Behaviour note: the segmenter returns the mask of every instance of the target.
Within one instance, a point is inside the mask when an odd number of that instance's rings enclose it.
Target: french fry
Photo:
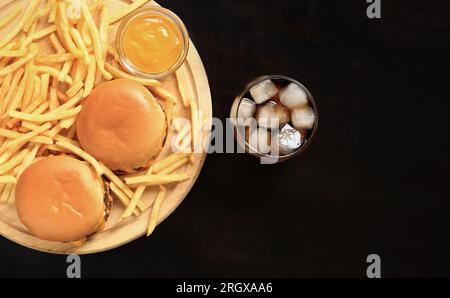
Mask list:
[[[32,44],[30,48],[30,52],[25,56],[21,58],[13,63],[1,69],[0,70],[0,76],[4,76],[11,72],[15,71],[32,59],[39,53],[39,46],[35,44]]]
[[[76,23],[77,28],[81,35],[84,43],[86,47],[90,47],[92,45],[92,41],[89,35],[89,32],[85,21],[84,18],[82,18]]]
[[[26,113],[33,113],[40,107],[41,103],[39,99],[35,100],[32,103],[25,107],[24,105],[22,108],[23,112]],[[11,128],[14,127],[19,120],[17,119],[10,119],[7,123],[7,127]],[[23,121],[22,126],[24,126],[23,124],[26,122],[24,122]],[[44,108],[48,108],[48,105],[47,107]]]
[[[152,92],[157,96],[162,99],[166,101],[166,112],[168,125],[170,126],[172,122],[174,105],[178,104],[177,103],[177,100],[175,96],[171,94],[168,90],[160,86],[156,86],[152,87],[149,87]]]
[[[10,117],[22,120],[38,123],[46,122],[63,119],[70,118],[77,115],[81,110],[82,106],[81,106],[76,107],[76,108],[60,112],[53,111],[46,114],[38,115],[34,115],[16,111],[10,111],[9,114]]]
[[[143,194],[146,188],[146,186],[144,185],[140,185],[135,191],[131,200],[125,211],[123,213],[121,217],[122,220],[130,217],[136,208],[137,205],[140,201]],[[146,173],[146,175],[151,175],[153,170],[151,166],[150,168]]]
[[[103,54],[102,46],[100,40],[100,35],[87,5],[84,1],[80,1],[82,17],[83,16],[90,32],[94,49],[95,58],[97,66],[102,73],[104,78],[107,80],[111,80],[112,76],[109,72],[105,70],[105,58]]]
[[[22,105],[22,102],[25,90],[26,85],[29,80],[31,70],[33,69],[32,61],[30,61],[27,65],[25,69],[24,74],[16,92],[15,93],[12,101],[8,109],[11,110],[15,110]]]
[[[59,122],[58,124],[51,129],[48,133],[47,135],[51,138],[53,138],[59,134],[63,129],[60,124]]]
[[[36,30],[37,22],[33,23],[28,34],[27,38],[25,38],[22,44],[22,47],[25,47],[29,45],[32,41],[32,36],[30,35],[34,34],[35,30]]]
[[[9,73],[4,79],[2,83],[1,90],[3,95],[7,94],[8,90],[9,91],[12,80],[13,73]]]
[[[42,105],[40,101],[38,100],[34,100],[31,104],[24,109],[21,110],[25,113],[33,113]]]
[[[71,154],[71,152],[70,151],[63,148],[57,146],[53,144],[49,145],[45,145],[44,147],[41,147],[45,150],[48,150],[61,153],[67,154]]]
[[[50,105],[48,101],[46,101],[42,103],[39,103],[39,106],[31,112],[31,115],[40,115],[47,111],[49,109],[49,105]],[[39,128],[39,125],[32,122],[27,121],[23,121],[21,122],[21,126],[22,128],[26,128],[29,130],[35,130]],[[25,112],[23,113],[27,113],[29,112]],[[18,119],[13,119],[16,120]]]
[[[89,61],[89,54],[81,35],[79,31],[75,28],[71,28],[70,32],[72,37],[75,42],[76,45],[81,52],[84,60],[87,64]]]
[[[129,74],[111,65],[112,64],[105,63],[105,68],[116,78],[121,78],[130,80],[142,85],[150,87],[159,86],[161,86],[161,82],[157,80],[151,79],[139,78]]]
[[[35,115],[39,115],[45,112],[46,112],[49,107],[49,102],[47,101],[43,101],[45,102],[41,102],[39,106],[30,114]]]
[[[26,47],[34,41],[41,39],[52,33],[56,31],[56,26],[54,25],[52,25],[48,27],[37,32],[34,32],[35,24],[34,24],[32,28],[29,32],[30,35],[25,38],[21,45],[21,48],[25,48]]]
[[[153,171],[155,174],[159,174],[161,172],[165,169],[176,163],[181,160],[189,156],[189,154],[185,153],[176,153],[172,154],[166,158],[160,161],[156,162],[153,166]]]
[[[14,146],[19,146],[24,144],[28,142],[35,137],[51,128],[51,124],[49,123],[45,123],[45,124],[41,126],[37,129],[31,132],[21,136],[11,141],[6,144],[6,148],[9,149],[16,147]]]
[[[59,142],[63,142],[70,143],[70,144],[79,148],[81,148],[81,147],[80,143],[72,139],[70,139],[61,135],[58,135],[54,137],[55,141]]]
[[[8,204],[12,204],[15,203],[15,194],[16,188],[14,187],[12,187],[12,189],[10,193],[9,197],[7,201]],[[13,185],[8,185],[11,186]]]
[[[199,121],[198,116],[199,118],[199,113],[196,101],[195,100],[191,100],[190,104],[191,112],[191,127],[192,147],[192,152],[196,153],[199,148],[198,145],[199,145],[198,136],[197,132],[199,127]]]
[[[97,173],[100,176],[104,174],[104,170],[97,160],[83,150],[73,144],[69,142],[63,141],[58,141],[57,143],[56,141],[56,146],[66,149],[70,151],[74,154],[80,157],[86,161],[93,166]]]
[[[78,62],[77,63],[74,76],[73,78],[74,82],[81,82],[86,78],[87,72],[88,64],[84,62],[85,61],[80,59],[76,61]],[[84,82],[83,83],[84,85]]]
[[[57,17],[55,22],[64,42],[65,46],[67,47],[66,50],[70,52],[76,57],[82,57],[82,53],[78,50],[74,42],[71,37],[70,32],[70,27],[69,22],[67,18],[66,11],[66,4],[64,1],[60,1],[59,3],[58,1],[58,8]]]
[[[95,10],[101,9],[104,5],[103,1],[96,0],[90,5],[89,6],[89,10],[91,13],[97,11]]]
[[[75,58],[72,53],[66,53],[62,52],[64,53],[51,54],[53,55],[38,56],[35,61],[41,64],[54,64],[63,63],[69,60],[74,60]]]
[[[69,60],[64,63],[63,67],[60,72],[57,79],[61,82],[64,82],[69,75],[69,72],[72,67],[73,63],[73,60]]]
[[[4,204],[6,203],[6,199],[5,202],[3,202],[2,195],[4,191],[5,188],[6,190],[7,185],[3,184],[0,184],[0,204]]]
[[[72,117],[74,118],[63,119],[65,120],[60,121],[60,126],[64,129],[69,129],[73,127],[76,121],[76,117]]]
[[[29,79],[24,83],[26,84],[25,89],[24,98],[23,96],[22,110],[26,109],[29,105],[30,105],[34,89],[34,80],[31,78],[34,78],[36,72],[34,67],[31,67],[29,75]]]
[[[26,56],[28,52],[25,48],[22,48],[18,50],[0,50],[0,57],[22,57]]]
[[[46,27],[46,28],[34,33],[33,34],[31,37],[32,41],[35,41],[47,36],[55,32],[56,30],[56,26],[54,25],[53,25]]]
[[[148,227],[147,236],[148,237],[152,235],[157,225],[157,223],[160,212],[161,207],[165,199],[166,195],[166,188],[164,188],[161,184],[160,186],[160,190],[155,200],[151,213]]]
[[[3,204],[8,202],[14,188],[14,186],[13,184],[9,184],[4,187],[3,191],[0,196],[0,204]]]
[[[7,51],[8,50],[17,50],[19,49],[19,45],[18,42],[11,42],[2,49],[3,50]],[[4,57],[0,59],[0,67],[5,67],[8,63],[9,65],[10,61],[14,58],[10,57]]]
[[[54,112],[58,113],[59,112],[64,112],[64,111],[72,108],[76,105],[83,99],[82,92],[83,91],[79,91],[75,96],[69,99],[63,104],[54,111]]]
[[[173,102],[175,105],[177,102],[177,98],[166,89],[164,87],[160,86],[150,86],[149,89],[159,97],[164,100]]]
[[[119,58],[118,54],[116,50],[113,46],[109,45],[108,45],[107,49],[107,53],[111,55],[116,62],[117,60],[118,62]]]
[[[174,103],[173,101],[166,101],[166,107],[165,105],[167,121],[168,127],[170,127],[172,122],[173,115]]]
[[[105,61],[107,56],[108,46],[108,37],[109,31],[108,33],[109,25],[109,12],[107,7],[104,5],[101,9],[100,15],[99,36],[100,42],[102,49],[101,53],[103,61]]]
[[[62,125],[61,127],[61,122],[66,120],[63,120],[61,121],[48,132],[48,136],[52,138],[55,138],[63,129]]]
[[[53,0],[49,1],[51,8],[48,19],[48,23],[54,23],[56,18],[57,8],[56,2]]]
[[[35,159],[38,152],[41,147],[41,145],[37,144],[33,146],[31,152],[27,154],[22,163],[17,170],[17,177],[20,177],[23,173],[32,163]]]
[[[50,43],[54,49],[57,53],[62,53],[66,52],[64,48],[57,37],[53,32],[50,36]],[[72,53],[71,55],[73,56]]]
[[[37,13],[34,13],[25,24],[23,28],[23,31],[27,33],[28,33],[34,23],[37,22],[38,19],[45,16],[49,14],[50,10],[50,7],[46,6],[38,10]]]
[[[57,92],[59,88],[59,81],[56,79],[58,78],[53,77],[52,80],[52,84],[50,90],[50,94],[49,105],[50,111],[52,111],[56,109],[59,105],[58,97],[57,96]]]
[[[148,186],[161,185],[169,184],[186,181],[187,180],[191,178],[191,176],[187,174],[183,173],[181,174],[163,175],[157,175],[143,176],[127,178],[125,179],[125,183],[128,185],[140,185],[140,184]]]
[[[189,158],[185,158],[173,164],[160,172],[159,171],[159,175],[168,175],[174,173],[174,172],[188,163],[189,163]]]
[[[178,87],[181,97],[183,104],[186,107],[188,107],[191,101],[190,98],[188,89],[185,83],[186,81],[186,75],[184,71],[184,68],[183,67],[181,68],[175,72],[177,81]]]
[[[38,74],[39,73],[48,73],[50,76],[59,78],[60,72],[58,69],[49,66],[45,66],[41,65],[43,66],[36,66],[35,68]],[[70,85],[73,85],[73,79],[68,75],[67,75],[64,80],[64,82]]]
[[[0,203],[4,203],[8,202],[9,203],[13,203],[15,200],[15,189],[14,185],[11,184],[6,186],[0,197]],[[31,153],[29,153],[25,158],[21,165],[13,171],[13,174],[19,177],[24,169],[32,162],[31,158],[30,157]],[[31,161],[26,161],[30,159]]]
[[[35,130],[40,126],[31,122],[23,121],[21,124],[20,129],[19,127],[19,132],[26,133],[30,132],[31,131]]]
[[[40,77],[36,75],[34,78],[33,83],[34,83],[34,87],[33,92],[32,99],[36,101],[35,99],[40,98],[41,94],[41,86]],[[36,68],[33,69],[35,69],[35,73],[37,74]],[[41,102],[41,99],[39,99],[39,102]]]
[[[6,112],[9,105],[12,97],[21,78],[24,72],[24,70],[25,69],[21,68],[14,74],[14,76],[9,87],[9,89],[7,94],[3,101],[0,114],[2,115]]]
[[[126,195],[129,199],[133,197],[133,191],[118,177],[107,167],[101,163],[100,163],[103,169],[104,175],[114,184]],[[141,201],[137,205],[138,209],[143,212],[145,209],[145,207]]]
[[[44,136],[38,136],[31,139],[30,138],[30,143],[40,144],[49,145],[54,144],[54,142],[50,137]]]
[[[16,177],[12,176],[0,176],[0,184],[16,184],[17,182],[17,181]]]
[[[177,152],[191,152],[191,150],[187,147],[191,147],[192,139],[192,135],[191,137],[192,128],[190,123],[189,125],[182,126],[182,128],[175,137],[172,142],[177,146]]]
[[[72,97],[73,97],[83,88],[84,84],[82,81],[75,81],[74,85],[66,91],[67,96]]]
[[[87,97],[92,91],[94,86],[95,80],[95,73],[96,67],[95,58],[92,54],[91,56],[90,54],[89,61],[85,83],[83,95],[83,97]]]
[[[14,187],[13,186],[9,197],[7,202],[8,204],[12,204],[15,203],[15,196],[16,188]],[[13,185],[8,185],[11,186]]]
[[[22,6],[19,4],[18,4],[13,7],[13,9],[1,20],[0,21],[0,28],[2,28],[9,24],[21,11],[22,10]]]
[[[0,155],[0,165],[2,165],[6,162],[18,151],[19,151],[20,147],[16,147],[11,149],[5,150],[4,145],[2,148],[2,152]],[[4,153],[3,151],[4,149]]]
[[[109,23],[112,24],[113,24],[120,20],[127,15],[146,4],[150,0],[137,0],[133,2],[133,3],[129,5],[120,12],[110,18]]]
[[[191,151],[192,145],[192,133],[195,133],[197,137],[196,137],[198,141],[198,145],[202,145],[202,143],[203,139],[204,141],[203,134],[206,121],[205,119],[201,124],[198,125],[196,130],[189,129],[188,134],[184,135],[185,136],[181,139],[180,146],[177,148],[178,152],[187,152]],[[191,163],[194,163],[195,159],[195,152],[191,152],[193,153],[189,156]],[[187,126],[182,129],[177,136],[182,136],[185,128],[189,128],[189,126]],[[177,139],[176,138],[175,144],[178,144],[176,143]],[[197,147],[201,149],[203,147]]]
[[[40,94],[41,98],[43,101],[47,101],[48,97],[48,94],[50,77],[49,73],[43,73],[41,76],[40,83],[41,81]]]
[[[0,48],[2,48],[6,45],[17,36],[18,33],[22,30],[25,23],[29,20],[39,4],[40,0],[31,0],[29,4],[26,9],[24,14],[18,23],[10,30],[9,30],[7,35],[3,37],[0,41]]]
[[[12,139],[16,139],[22,137],[25,135],[18,132],[6,129],[0,129],[0,136]],[[29,140],[32,143],[51,144],[53,144],[53,142],[51,138],[49,137],[41,136],[37,136]]]
[[[111,190],[122,203],[124,206],[128,206],[130,204],[130,200],[127,195],[124,194],[120,188],[113,183],[110,183],[110,188]],[[138,209],[134,209],[133,213],[137,216],[141,215]]]
[[[14,168],[22,162],[27,154],[29,153],[29,149],[24,149],[22,151],[7,162],[1,165],[0,168],[0,175],[3,175],[9,171]]]

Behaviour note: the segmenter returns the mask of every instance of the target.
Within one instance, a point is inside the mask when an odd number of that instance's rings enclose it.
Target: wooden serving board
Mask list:
[[[70,244],[46,241],[33,237],[21,223],[18,218],[14,204],[0,205],[0,234],[14,242],[32,249],[55,254],[88,254],[106,251],[126,244],[146,234],[151,209],[146,210],[140,217],[133,217],[128,220],[119,223],[119,218],[124,210],[123,205],[116,199],[114,203],[113,211],[104,231],[98,233],[90,237],[86,243],[80,247],[75,247]],[[192,97],[197,99],[199,108],[205,117],[212,118],[211,96],[207,76],[201,59],[195,47],[191,41],[189,52],[186,61],[180,70],[184,71],[187,75],[186,85],[189,86]],[[168,185],[166,199],[161,209],[158,224],[165,220],[182,202],[193,186],[200,172],[206,157],[206,153],[197,156],[193,164],[186,166],[186,170],[193,178],[185,182],[174,185]],[[185,108],[182,104],[175,76],[174,75],[163,80],[164,87],[178,97],[179,104],[175,107],[174,117],[183,117],[190,120],[190,109]],[[15,3],[22,3],[25,7],[27,0],[0,0],[0,19],[7,14]],[[116,0],[107,0],[105,3],[113,16],[131,2]],[[143,197],[144,206],[150,206],[156,197],[158,189],[157,187],[149,187]],[[162,159],[171,154],[170,141],[175,134],[171,130],[165,149],[158,159]],[[0,29],[0,40],[13,27],[14,23]],[[43,40],[40,47],[50,49],[50,45]],[[110,40],[114,41],[115,29],[111,36]],[[146,5],[157,5],[154,1]],[[41,24],[39,28],[46,27]]]

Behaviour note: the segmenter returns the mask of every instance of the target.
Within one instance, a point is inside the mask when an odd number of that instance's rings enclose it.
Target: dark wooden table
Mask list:
[[[233,98],[247,82],[262,74],[277,73],[292,76],[307,86],[318,101],[321,122],[317,139],[306,154],[287,163],[273,166],[262,166],[250,156],[213,154],[209,156],[198,182],[181,207],[160,227],[152,238],[139,240],[110,252],[82,257],[84,277],[366,277],[366,256],[373,253],[381,255],[383,276],[443,276],[450,277],[449,106],[449,39],[449,2],[382,0],[382,20],[369,20],[366,15],[367,2],[362,0],[325,0],[291,1],[168,0],[163,3],[183,18],[202,57],[210,80],[215,116],[224,119],[228,116]],[[65,277],[65,257],[42,254],[24,248],[0,238],[0,277]]]

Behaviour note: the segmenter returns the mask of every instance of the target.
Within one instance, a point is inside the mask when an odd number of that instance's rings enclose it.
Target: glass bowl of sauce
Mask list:
[[[173,73],[184,63],[188,52],[189,44],[189,38],[187,30],[184,24],[178,16],[170,10],[161,7],[153,6],[139,9],[128,15],[122,22],[118,30],[116,41],[116,46],[120,61],[123,67],[132,74],[146,78],[157,79],[165,77]]]

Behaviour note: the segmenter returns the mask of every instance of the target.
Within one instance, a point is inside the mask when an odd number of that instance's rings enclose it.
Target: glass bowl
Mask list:
[[[189,36],[186,27],[180,18],[176,14],[169,10],[158,6],[152,6],[139,9],[133,12],[124,18],[119,26],[116,38],[116,47],[121,66],[129,72],[134,75],[150,79],[160,79],[174,73],[184,62],[187,56],[189,48]],[[125,33],[129,24],[138,18],[147,15],[154,15],[156,14],[167,18],[173,22],[179,30],[182,37],[182,51],[175,64],[167,70],[161,72],[155,73],[146,72],[139,69],[128,59],[125,53],[123,45],[123,41]]]

